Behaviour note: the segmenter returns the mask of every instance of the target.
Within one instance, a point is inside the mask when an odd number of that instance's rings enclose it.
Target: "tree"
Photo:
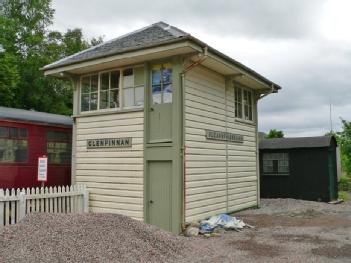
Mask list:
[[[268,134],[267,134],[265,138],[267,139],[276,138],[283,138],[284,136],[284,135],[283,131],[274,129],[271,129]]]
[[[52,24],[54,11],[51,7],[51,0],[4,0],[0,7],[0,43],[5,48],[7,67],[0,67],[0,76],[7,76],[7,82],[0,87],[1,95],[6,93],[6,98],[0,99],[0,103],[5,106],[49,112],[69,115],[72,111],[72,87],[70,82],[56,79],[44,76],[40,68],[57,60],[64,57],[75,53],[94,45],[102,42],[102,37],[94,38],[90,41],[84,39],[83,34],[81,29],[70,29],[63,33],[56,31],[49,31],[48,27]]]
[[[14,98],[18,81],[19,81],[19,77],[17,68],[16,64],[16,60],[15,56],[9,55],[8,55],[3,52],[4,53],[0,53],[0,105],[5,106],[9,106],[9,102],[11,102]]]
[[[351,122],[349,122],[343,119],[341,119],[342,123],[342,131],[337,133],[338,135],[338,143],[340,147],[341,157],[342,166],[347,175],[351,176]]]

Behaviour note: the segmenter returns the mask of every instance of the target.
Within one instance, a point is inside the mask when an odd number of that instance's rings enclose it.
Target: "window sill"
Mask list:
[[[94,116],[106,115],[113,114],[122,113],[135,112],[142,111],[144,110],[144,106],[140,106],[138,107],[133,107],[122,109],[104,110],[100,110],[83,112],[79,114],[75,115],[72,115],[73,118],[81,117]]]
[[[250,126],[255,126],[255,122],[254,121],[246,120],[238,118],[235,118],[235,122],[242,124],[244,124]]]

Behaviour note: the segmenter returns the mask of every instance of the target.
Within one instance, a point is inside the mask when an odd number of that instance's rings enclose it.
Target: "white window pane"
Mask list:
[[[124,92],[123,96],[124,100],[124,106],[127,107],[134,106],[134,88],[127,88],[123,90]]]
[[[129,87],[133,87],[134,85],[134,76],[132,75],[127,75],[129,76],[124,76],[123,79],[123,87],[127,88]]]
[[[173,91],[172,84],[169,84],[164,86],[163,95],[163,102],[166,103],[172,103],[172,93]]]
[[[152,92],[153,104],[160,104],[161,102],[161,86],[157,85],[156,86],[152,86]]]
[[[138,106],[144,105],[144,87],[142,86],[140,86],[135,88],[135,105]]]

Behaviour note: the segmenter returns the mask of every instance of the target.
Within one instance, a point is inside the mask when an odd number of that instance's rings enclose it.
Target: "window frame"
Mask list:
[[[122,101],[123,105],[121,105],[122,107],[122,109],[128,109],[143,108],[145,103],[145,83],[142,85],[139,84],[139,85],[135,83],[135,68],[139,68],[136,66],[132,67],[127,67],[121,70],[123,77],[122,81],[123,85],[121,88],[122,91],[121,96],[123,96]],[[133,86],[127,86],[129,87],[124,86],[124,72],[126,69],[130,69],[131,68],[133,72]],[[132,89],[133,91],[133,99],[134,105],[130,106],[125,106],[124,95],[124,93],[126,89]],[[136,103],[136,89],[142,87],[143,89],[143,104],[141,105],[135,105]]]
[[[124,107],[124,92],[123,71],[132,67],[133,71],[133,77],[134,75],[134,69],[140,67],[144,67],[144,71],[146,69],[144,64],[138,64],[136,65],[131,65],[123,67],[113,68],[108,69],[100,71],[91,72],[87,74],[80,75],[79,85],[79,89],[78,96],[79,94],[78,105],[78,110],[81,115],[88,114],[100,112],[104,113],[105,112],[115,112],[132,109],[143,109],[145,104],[145,96],[144,97],[144,101],[143,105],[136,106],[132,106]],[[112,108],[100,109],[100,103],[101,81],[101,75],[105,73],[115,72],[119,70],[119,84],[118,89],[119,93],[118,97],[119,97],[118,107]],[[98,75],[98,84],[97,95],[98,93],[97,102],[97,110],[92,110],[82,111],[82,87],[83,89],[82,82],[83,78],[89,76],[93,75]],[[138,88],[142,86],[144,90],[145,95],[145,89],[146,83],[142,85],[138,85]],[[110,92],[110,86],[109,88],[109,94]],[[110,93],[109,96],[110,99]],[[110,84],[110,79],[109,82]],[[134,88],[135,89],[136,85]]]
[[[234,93],[234,116],[235,120],[237,120],[241,122],[249,123],[250,124],[255,123],[255,117],[256,119],[255,111],[254,96],[254,92],[252,89],[248,88],[245,86],[236,82],[233,82],[233,86],[234,90],[233,95]],[[250,94],[251,98],[251,115],[252,119],[245,119],[245,108],[246,104],[244,102],[244,93],[247,92]],[[241,105],[241,117],[237,116],[236,114],[237,110],[237,99],[236,101],[237,93],[237,89],[240,88],[241,90],[241,101],[239,102]]]
[[[7,131],[7,136],[1,136],[0,139],[4,139],[20,141],[25,141],[27,142],[26,149],[26,157],[25,161],[16,161],[10,162],[12,161],[1,162],[0,160],[0,165],[7,164],[25,164],[29,162],[29,156],[30,152],[29,147],[29,129],[26,127],[9,126],[5,125],[0,125],[0,127],[4,127],[7,128],[8,132]],[[10,129],[13,128],[18,129],[18,136],[16,137],[10,135]],[[26,130],[26,136],[21,136],[20,131],[20,129],[22,129]]]
[[[290,156],[289,152],[285,151],[284,152],[276,151],[272,152],[271,151],[267,152],[263,152],[262,155],[262,165],[261,172],[263,176],[289,176],[290,174]],[[264,171],[265,163],[264,165],[265,159],[265,155],[268,154],[276,154],[283,155],[283,158],[275,159],[269,159],[273,161],[278,161],[277,167],[277,171],[267,172]],[[279,162],[281,161],[286,161],[288,162],[287,165],[283,165],[288,167],[288,172],[280,172],[279,169]],[[273,170],[274,168],[274,163],[273,165]]]
[[[48,157],[48,165],[61,166],[71,166],[72,160],[72,136],[70,132],[69,131],[61,130],[50,129],[45,131],[45,139],[46,143],[45,146],[46,150],[46,154],[49,158],[48,149],[48,144],[49,142],[60,143],[67,143],[70,148],[70,155],[69,162],[67,163],[56,163],[50,162],[50,160]],[[59,140],[61,139],[49,140],[48,137],[48,133],[50,133],[51,132],[63,133],[67,134],[67,140]]]
[[[165,60],[161,60],[161,61],[154,62],[150,68],[149,74],[150,80],[150,90],[151,88],[150,97],[150,104],[153,105],[171,104],[173,103],[174,89],[174,79],[173,77],[174,65],[172,61]],[[153,82],[153,67],[159,65],[160,65],[160,84],[158,85],[154,85]],[[168,68],[163,66],[170,64],[171,74],[171,78],[172,78],[170,82],[166,83],[163,82],[163,70]],[[169,102],[165,102],[164,100],[165,86],[168,86],[166,85],[171,85],[172,90],[171,95],[171,101]],[[160,103],[155,103],[154,100],[153,87],[155,86],[160,86]]]

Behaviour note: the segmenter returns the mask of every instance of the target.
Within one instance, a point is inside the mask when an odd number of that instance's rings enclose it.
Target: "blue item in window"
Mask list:
[[[172,69],[168,68],[169,69],[163,69],[163,83],[171,83],[172,81]]]
[[[161,79],[161,72],[159,71],[152,71],[152,85],[160,85]]]

